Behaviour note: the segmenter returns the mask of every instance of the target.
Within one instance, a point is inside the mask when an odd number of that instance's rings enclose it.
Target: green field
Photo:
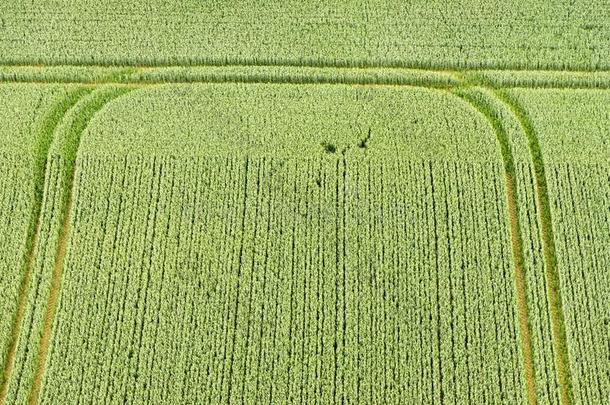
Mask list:
[[[200,2],[56,0],[33,5],[7,0],[0,9],[0,404],[140,403],[144,404],[271,403],[409,403],[604,404],[610,401],[610,9],[604,2],[530,2],[445,4],[356,1],[333,6],[322,2]]]

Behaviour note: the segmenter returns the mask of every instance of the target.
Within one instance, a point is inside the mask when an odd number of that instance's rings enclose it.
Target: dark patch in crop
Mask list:
[[[585,30],[591,30],[597,29],[601,28],[597,25],[593,24],[586,24],[581,26],[581,28]]]
[[[368,143],[371,137],[371,128],[369,127],[367,136],[365,138],[361,139],[359,143],[358,142],[358,147],[364,149],[368,148]]]
[[[321,144],[324,149],[326,153],[335,153],[337,149],[336,145],[326,142],[322,142]]]
[[[317,186],[320,187],[321,187],[321,179],[319,178],[318,177],[315,181]]]

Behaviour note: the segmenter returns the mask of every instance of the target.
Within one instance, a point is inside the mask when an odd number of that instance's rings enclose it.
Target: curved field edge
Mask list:
[[[15,354],[27,303],[27,293],[30,286],[37,242],[41,226],[41,210],[45,180],[45,169],[50,146],[52,142],[54,130],[69,109],[83,96],[87,93],[88,89],[80,88],[71,91],[54,105],[51,110],[45,113],[37,130],[39,139],[35,150],[36,163],[33,174],[35,185],[35,201],[30,218],[26,248],[24,254],[24,267],[22,271],[23,278],[20,284],[17,308],[14,318],[8,352],[0,381],[0,403],[4,403],[7,394],[8,384],[12,371],[15,359]]]
[[[13,82],[58,83],[79,83],[95,85],[110,84],[149,84],[172,83],[207,82],[278,83],[313,84],[318,83],[400,85],[410,85],[435,86],[441,88],[462,85],[453,75],[459,73],[475,84],[498,88],[563,88],[606,89],[610,88],[610,72],[602,71],[561,71],[463,69],[384,68],[324,67],[292,66],[288,65],[266,66],[249,66],[237,65],[215,66],[153,66],[147,67],[113,66],[78,66],[74,65],[44,66],[5,66],[0,66],[0,81]]]
[[[514,182],[514,178],[512,181]],[[509,193],[509,191],[506,192]],[[506,198],[511,198],[509,197],[508,197]],[[68,199],[68,201],[69,201],[69,200]],[[69,204],[68,203],[68,205],[69,205]]]
[[[514,163],[506,137],[505,131],[501,127],[501,123],[494,118],[496,114],[487,107],[479,107],[479,109],[487,110],[486,112],[482,112],[485,117],[492,120],[492,126],[496,131],[500,133],[503,138],[498,139],[498,140],[502,155],[505,160],[505,166],[508,172],[513,172],[513,174],[507,177],[507,188],[512,189],[507,192],[507,198],[513,202],[514,209],[509,208],[509,212],[513,212],[513,216],[517,211],[517,205],[513,196],[516,194],[516,187],[515,183],[516,181],[514,173]],[[529,371],[525,371],[529,376],[527,381],[530,383],[529,394],[530,399],[536,397],[530,393],[535,392],[534,384],[532,377],[534,375],[533,370],[533,363],[531,359],[531,342],[524,345],[525,349],[524,350],[526,358],[530,359],[525,361],[531,365],[525,367],[530,369]],[[527,303],[525,291],[526,291],[525,284],[525,277],[517,277],[516,284],[517,282],[517,288],[520,292],[522,305],[520,305],[519,311],[522,315],[525,311],[527,315]],[[523,252],[519,253],[522,242],[518,240],[520,233],[516,224],[513,228],[514,232],[512,234],[517,236],[513,241],[516,242],[515,247],[517,254],[515,261],[516,266],[522,268],[523,259],[519,260],[519,256],[523,257]],[[521,318],[523,334],[528,336],[524,340],[529,341],[529,335],[530,333],[527,326],[527,322],[524,322],[524,319],[527,320],[527,316]],[[535,145],[531,145],[531,137],[527,137],[529,144],[528,156],[536,155],[535,150],[536,151]],[[548,258],[548,246],[543,249]],[[542,233],[548,236],[548,230],[543,229]],[[565,384],[565,380],[560,376],[561,384]],[[564,390],[563,397],[563,401],[566,401],[565,396],[565,388],[561,388]],[[551,297],[551,306],[555,305]],[[537,188],[537,193],[540,194],[540,188]],[[546,262],[548,269],[548,260]],[[529,357],[527,354],[529,352]],[[554,311],[555,309],[550,310]]]
[[[559,276],[562,308],[564,318],[573,399],[573,403],[604,403],[610,388],[608,370],[609,348],[607,344],[609,335],[608,274],[609,219],[607,215],[610,211],[608,196],[610,183],[608,173],[610,142],[608,127],[610,93],[606,91],[571,91],[555,90],[533,91],[521,89],[508,92],[514,97],[525,112],[540,145],[544,163],[549,198],[556,257],[556,268]]]
[[[204,84],[171,84],[160,86],[142,86],[118,102],[111,104],[96,118],[83,138],[81,153],[109,156],[134,155],[209,156],[224,155],[289,156],[308,153],[339,154],[346,148],[362,155],[380,157],[397,152],[414,158],[489,161],[491,155],[500,164],[495,138],[489,134],[477,132],[479,128],[488,128],[484,118],[471,109],[468,103],[447,92],[410,86],[402,87],[360,87],[325,85],[301,85],[287,86],[276,84]],[[133,104],[142,106],[140,114],[132,114]],[[422,131],[437,132],[437,137],[424,136]],[[421,102],[427,112],[413,105]],[[407,107],[413,112],[404,116]]]
[[[456,98],[456,100],[458,100],[466,106],[468,105],[468,103],[463,101],[455,96],[455,94],[449,93],[445,93],[449,96]],[[486,119],[489,119],[484,115],[482,115],[482,122],[485,122]],[[497,145],[497,143],[495,139],[489,141],[494,145]],[[516,316],[517,311],[511,311],[511,316]],[[480,113],[475,109],[474,108],[473,112],[478,115]],[[501,156],[498,153],[498,160],[500,161]],[[519,371],[519,375],[522,375],[522,373],[523,372]],[[490,129],[490,134],[494,133],[491,130]],[[507,197],[510,201],[510,197],[508,195]],[[494,150],[496,150],[495,148],[494,146]],[[514,309],[514,307],[510,306]],[[528,350],[523,350],[526,351]]]
[[[530,405],[535,405],[537,401],[535,376],[532,344],[527,297],[526,277],[524,267],[524,260],[522,234],[518,213],[517,190],[514,159],[511,152],[507,132],[493,110],[492,106],[472,92],[458,91],[457,95],[470,103],[472,107],[485,117],[494,131],[502,157],[504,169],[504,182],[512,252],[512,263],[514,271],[515,293],[521,341],[520,345],[523,358],[523,367],[526,392],[526,397]]]
[[[557,262],[548,189],[542,153],[538,139],[526,112],[513,96],[501,91],[495,91],[496,96],[509,107],[519,122],[528,140],[536,181],[536,194],[544,262],[547,290],[547,298],[549,302],[552,336],[552,341],[554,348],[556,368],[559,381],[561,404],[571,404],[573,399],[571,381],[570,365],[564,316],[562,307],[559,274],[556,263]]]
[[[61,149],[64,160],[63,174],[66,186],[62,192],[61,225],[53,269],[49,295],[47,301],[42,334],[39,346],[37,365],[28,401],[29,404],[37,404],[40,391],[48,353],[59,296],[65,256],[68,243],[68,237],[70,226],[72,210],[73,185],[76,167],[76,157],[80,140],[80,136],[94,116],[109,102],[130,91],[130,89],[109,87],[101,89],[97,92],[92,93],[89,100],[83,100],[83,105],[78,116],[69,128],[65,138],[66,142]]]
[[[32,249],[26,286],[20,299],[26,303],[19,303],[23,308],[18,330],[15,334],[16,339],[13,345],[9,374],[3,389],[2,403],[25,403],[28,397],[33,398],[28,392],[36,393],[39,364],[46,354],[44,342],[49,340],[53,304],[56,296],[52,289],[56,283],[53,277],[57,275],[48,263],[61,254],[63,227],[71,190],[70,183],[80,135],[91,117],[110,100],[130,89],[123,88],[119,89],[110,87],[94,91],[90,88],[80,89],[80,95],[57,120],[47,155],[44,185],[35,243]]]

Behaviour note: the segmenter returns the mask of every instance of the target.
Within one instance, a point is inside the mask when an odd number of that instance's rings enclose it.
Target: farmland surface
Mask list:
[[[468,1],[447,5],[425,2],[414,5],[356,1],[333,7],[325,2],[178,2],[50,1],[28,6],[9,0],[0,9],[0,404],[129,403],[447,403],[602,404],[610,402],[610,10],[604,2],[504,2],[485,6]]]

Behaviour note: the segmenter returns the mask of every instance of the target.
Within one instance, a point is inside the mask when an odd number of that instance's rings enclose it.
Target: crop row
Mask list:
[[[448,68],[481,67],[500,68],[608,69],[609,48],[607,38],[608,7],[604,0],[595,0],[584,3],[548,5],[542,0],[512,3],[494,2],[484,6],[473,0],[440,8],[433,3],[422,3],[415,7],[399,2],[390,4],[369,0],[356,5],[351,3],[336,7],[321,1],[293,2],[251,3],[239,8],[220,2],[191,4],[169,3],[161,0],[132,2],[110,7],[84,0],[47,4],[36,5],[27,9],[17,0],[6,0],[2,5],[0,63],[34,64],[175,65],[208,64],[282,64],[320,66],[444,67]]]
[[[610,164],[610,139],[607,124],[610,103],[608,91],[583,91],[563,92],[555,90],[533,91],[529,90],[514,90],[510,94],[527,112],[526,129],[537,136],[540,151],[539,159],[544,161],[547,197],[549,210],[547,229],[552,229],[552,239],[555,246],[554,264],[557,281],[556,289],[560,292],[566,340],[563,346],[559,346],[554,350],[564,350],[569,361],[568,368],[564,373],[570,373],[572,397],[576,403],[603,402],[610,385],[607,363],[610,353],[608,342],[607,312],[604,305],[610,284],[607,274],[607,250],[609,230],[607,213],[610,212],[608,168]]]
[[[508,244],[501,204],[502,188],[497,165],[413,163],[403,159],[367,164],[357,159],[198,158],[185,161],[167,158],[82,159],[73,214],[73,228],[42,397],[44,403],[69,402],[84,395],[99,401],[167,401],[178,394],[184,401],[284,402],[357,400],[371,402],[386,400],[498,402],[523,395]]]
[[[4,115],[10,118],[2,163],[10,174],[2,177],[1,207],[25,213],[19,223],[4,215],[0,219],[23,234],[0,252],[16,275],[23,271],[25,244],[32,243],[32,269],[21,322],[2,337],[6,359],[14,339],[13,365],[5,388],[8,401],[74,402],[85,397],[97,402],[157,402],[180,398],[187,402],[308,402],[312,401],[505,402],[527,398],[518,290],[515,286],[516,263],[512,208],[521,240],[536,393],[539,401],[558,403],[563,365],[573,377],[570,392],[577,402],[601,401],[609,383],[602,359],[607,355],[607,315],[602,304],[609,293],[605,282],[608,187],[605,91],[515,90],[498,95],[481,89],[470,89],[462,99],[445,91],[415,88],[222,84],[166,85],[134,90],[112,87],[80,90],[80,101],[59,85],[6,84]],[[39,98],[41,109],[77,102],[61,119],[35,121],[39,110],[24,109]],[[37,217],[35,181],[29,181],[46,148],[46,174]],[[13,281],[2,303],[12,313],[18,313],[15,299],[19,285]],[[561,284],[560,308],[546,294],[554,276]],[[566,341],[556,342],[557,310],[565,320]],[[566,364],[557,364],[557,351],[566,349]],[[19,152],[31,159],[27,165],[16,164]],[[514,114],[515,102],[529,115]],[[38,220],[35,240],[27,233]]]
[[[608,270],[610,266],[610,257],[608,249],[610,242],[610,168],[606,166],[594,165],[583,167],[565,164],[548,165],[552,208],[555,215],[554,224],[557,252],[557,264],[560,274],[569,353],[573,360],[571,364],[575,400],[579,403],[589,403],[604,402],[610,390],[610,371],[607,366],[610,355],[610,312],[607,304],[610,299],[610,283],[608,279]]]

